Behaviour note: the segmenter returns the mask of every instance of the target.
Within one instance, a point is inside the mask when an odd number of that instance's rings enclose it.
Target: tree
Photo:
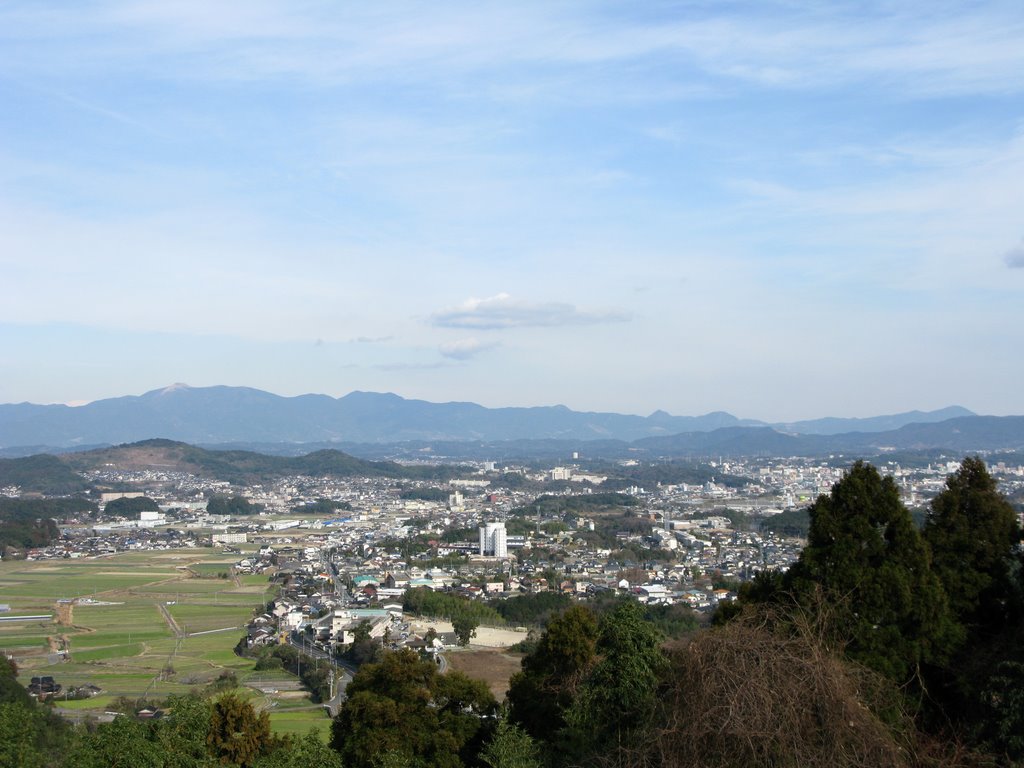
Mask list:
[[[166,755],[166,766],[177,768],[197,768],[216,765],[210,754],[207,739],[211,726],[211,706],[208,701],[196,695],[172,696],[166,702],[171,714],[158,722],[156,729],[156,739]]]
[[[471,638],[475,636],[479,621],[469,616],[458,616],[452,619],[453,629],[458,639],[459,646],[467,646]]]
[[[257,759],[254,768],[342,768],[342,763],[338,754],[321,741],[315,730],[312,730],[300,739],[286,743],[269,755]]]
[[[592,612],[583,606],[576,605],[571,607],[560,616],[552,620],[533,652],[524,657],[521,671],[512,676],[507,697],[510,704],[509,718],[538,741],[554,744],[566,723],[566,714],[575,699],[578,688],[593,664],[596,656],[597,622]]]
[[[501,720],[492,738],[480,753],[480,758],[483,763],[491,768],[542,768],[537,746],[533,739],[522,729],[506,720]]]
[[[484,718],[494,714],[498,705],[485,685],[456,672],[440,675],[435,664],[421,660],[413,651],[403,650],[384,654],[382,662],[363,665],[347,688],[347,698],[332,725],[331,747],[338,751],[346,768],[374,768],[380,756],[386,755],[399,762],[419,762],[439,768],[460,768],[476,751],[486,731]]]
[[[36,712],[34,703],[0,702],[0,766],[17,766],[21,768],[42,768],[45,763],[44,756],[38,747],[39,718]]]
[[[958,626],[952,619],[941,583],[930,568],[929,553],[900,497],[892,478],[882,478],[874,467],[858,460],[828,494],[820,496],[811,508],[808,542],[797,563],[789,570],[783,587],[805,601],[821,588],[829,602],[836,604],[837,626],[843,634],[849,656],[900,683],[909,681],[922,662],[944,663],[962,637]]]
[[[210,726],[207,743],[211,751],[222,763],[233,764],[246,768],[250,768],[258,757],[271,751],[274,745],[271,735],[269,717],[266,712],[257,713],[249,702],[242,699],[233,693],[228,693],[213,703]]]
[[[27,691],[17,680],[18,667],[14,661],[0,655],[0,703],[6,702],[23,704],[30,707],[34,705],[34,701]]]
[[[659,684],[667,666],[667,661],[660,648],[660,637],[656,628],[646,619],[644,608],[634,601],[624,601],[599,621],[596,649],[600,659],[588,673],[566,718],[580,745],[580,753],[606,753],[608,749],[625,748],[635,744],[641,732],[651,723],[657,709]]]
[[[355,627],[352,634],[353,644],[369,641],[371,636],[371,625],[369,621],[363,618]]]
[[[1024,759],[1024,663],[1005,661],[997,666],[982,695],[982,703],[984,712],[983,723],[989,747],[1004,753],[1013,760]]]
[[[931,547],[933,568],[945,588],[954,615],[972,631],[1000,629],[1019,605],[1019,591],[1013,581],[1014,548],[1021,538],[1014,508],[997,489],[996,483],[979,457],[963,459],[959,469],[947,479],[945,489],[933,499],[922,535]]]
[[[381,641],[371,638],[371,625],[369,621],[361,620],[353,630],[353,640],[345,654],[348,659],[357,666],[379,660],[382,647]]]
[[[161,745],[151,739],[151,731],[147,724],[126,716],[117,716],[113,722],[99,725],[96,731],[86,737],[61,765],[70,768],[163,768],[165,755]]]

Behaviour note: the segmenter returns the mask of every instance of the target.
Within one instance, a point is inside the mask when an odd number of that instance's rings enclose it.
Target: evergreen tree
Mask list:
[[[566,735],[579,744],[577,751],[581,757],[634,746],[654,717],[658,702],[657,691],[668,663],[660,648],[660,634],[646,617],[644,608],[636,601],[626,601],[602,617],[599,623],[596,649],[599,659],[586,677],[566,717],[570,727]]]
[[[259,757],[272,751],[275,744],[271,736],[269,717],[266,712],[256,713],[251,703],[240,698],[235,693],[228,693],[216,701],[212,707],[207,743],[211,751],[222,763],[238,765],[242,768],[250,768]]]
[[[255,768],[342,768],[342,763],[339,755],[323,743],[315,731],[312,730],[300,739],[290,741],[269,755],[258,759],[255,764]]]
[[[459,646],[467,646],[476,633],[476,629],[479,625],[479,621],[474,617],[463,615],[453,617],[452,622],[453,630],[457,637]]]
[[[347,688],[347,699],[332,724],[331,746],[339,753],[346,768],[373,768],[382,757],[399,762],[430,765],[436,768],[460,768],[479,748],[485,735],[485,717],[494,714],[498,705],[484,684],[455,671],[442,676],[433,663],[421,660],[413,651],[403,650],[385,654],[381,662],[363,665]]]
[[[534,650],[523,659],[521,671],[512,676],[507,697],[510,704],[510,719],[525,729],[534,739],[554,745],[566,724],[566,714],[572,705],[578,690],[596,659],[597,622],[592,612],[585,607],[576,605],[570,608],[550,623]]]
[[[165,753],[165,768],[204,768],[218,764],[209,753],[207,738],[210,732],[212,710],[209,702],[196,695],[171,696],[165,705],[170,709],[170,714],[157,723],[155,737]]]
[[[948,478],[945,489],[933,500],[923,534],[931,548],[933,569],[943,584],[954,615],[973,632],[1000,629],[1020,605],[1019,590],[1013,579],[1015,548],[1021,537],[1014,508],[999,492],[980,457],[965,458],[958,471]]]
[[[482,751],[480,757],[481,761],[490,768],[541,768],[538,748],[532,738],[522,729],[506,720],[501,720],[492,738]]]
[[[847,643],[848,656],[899,682],[906,682],[914,676],[922,663],[943,663],[959,643],[962,633],[952,618],[941,583],[931,569],[928,549],[900,500],[897,487],[890,477],[882,478],[872,465],[858,461],[833,488],[829,495],[821,495],[810,509],[809,541],[797,563],[789,570],[784,586],[800,599],[810,597],[818,587],[835,606],[837,625]]]
[[[86,736],[61,765],[67,768],[163,768],[165,764],[163,748],[151,739],[152,733],[149,725],[126,716],[119,716],[112,722],[99,725],[95,732]]]
[[[38,746],[40,719],[32,702],[24,703],[4,702],[0,701],[0,766],[17,766],[21,768],[42,768],[45,764],[44,756]]]

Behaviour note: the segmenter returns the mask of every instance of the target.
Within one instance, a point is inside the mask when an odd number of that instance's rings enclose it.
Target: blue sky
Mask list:
[[[1012,2],[487,2],[375,3],[180,0],[176,2],[6,2],[0,13],[0,402],[78,402],[154,389],[173,383],[251,385],[286,395],[374,390],[433,400],[470,400],[493,406],[563,403],[577,409],[696,414],[718,409],[763,420],[862,415],[959,404],[987,414],[1024,414],[1024,4]]]

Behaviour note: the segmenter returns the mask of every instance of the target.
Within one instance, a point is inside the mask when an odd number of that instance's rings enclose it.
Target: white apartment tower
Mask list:
[[[500,558],[507,558],[507,534],[504,522],[487,522],[479,526],[479,555],[484,556],[490,556]]]

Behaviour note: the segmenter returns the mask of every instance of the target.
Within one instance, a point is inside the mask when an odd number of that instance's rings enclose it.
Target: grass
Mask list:
[[[81,663],[103,660],[139,656],[143,651],[143,645],[140,643],[132,643],[128,644],[112,646],[91,650],[76,652],[73,657],[76,662]]]
[[[179,626],[191,633],[230,627],[241,627],[252,618],[253,608],[253,602],[250,600],[241,604],[235,603],[213,605],[205,603],[201,604],[180,603],[166,607]]]
[[[291,710],[279,711],[277,707],[269,710],[269,714],[272,731],[281,735],[288,734],[303,736],[313,729],[325,743],[329,740],[331,720],[321,707],[309,710]]]

